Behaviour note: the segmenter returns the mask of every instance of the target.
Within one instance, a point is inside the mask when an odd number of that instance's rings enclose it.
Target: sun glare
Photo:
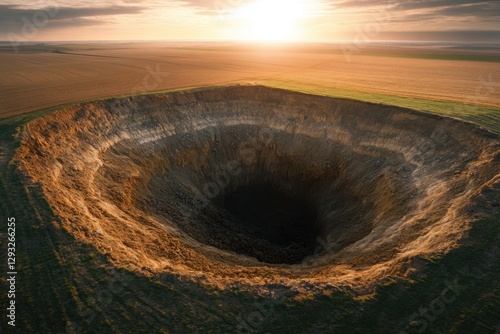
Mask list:
[[[253,41],[290,41],[295,40],[300,37],[300,20],[308,16],[309,8],[306,0],[259,0],[239,7],[234,13],[231,18],[237,21],[241,28],[235,31],[237,39]]]

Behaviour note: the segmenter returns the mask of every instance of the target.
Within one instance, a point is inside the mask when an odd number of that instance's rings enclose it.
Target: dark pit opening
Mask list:
[[[217,205],[228,212],[231,216],[231,221],[242,229],[246,230],[250,237],[263,240],[280,247],[290,247],[300,245],[304,247],[312,247],[319,232],[316,226],[317,215],[314,209],[303,200],[283,193],[269,186],[263,185],[250,185],[241,187],[217,200]]]
[[[276,264],[290,264],[299,263],[305,258],[313,253],[316,246],[319,233],[317,226],[317,213],[313,206],[308,203],[307,199],[294,196],[283,192],[270,185],[264,184],[243,185],[230,192],[224,194],[213,200],[214,206],[206,211],[206,217],[211,220],[217,217],[219,226],[218,231],[227,231],[227,235],[215,237],[218,242],[217,247],[229,250],[255,258],[262,262]],[[213,213],[214,208],[217,214]]]

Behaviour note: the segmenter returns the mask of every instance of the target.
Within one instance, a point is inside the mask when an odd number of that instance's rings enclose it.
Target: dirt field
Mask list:
[[[77,101],[143,92],[243,81],[259,81],[272,80],[288,83],[299,82],[304,85],[316,85],[328,88],[398,96],[470,103],[496,107],[500,107],[500,89],[498,85],[484,85],[485,82],[500,80],[500,62],[463,61],[461,55],[454,51],[411,49],[369,49],[348,57],[337,47],[319,45],[296,47],[253,48],[249,46],[204,44],[137,44],[41,46],[22,49],[16,55],[8,48],[0,49],[0,89],[1,93],[0,118]],[[450,58],[457,60],[431,59],[439,57]]]

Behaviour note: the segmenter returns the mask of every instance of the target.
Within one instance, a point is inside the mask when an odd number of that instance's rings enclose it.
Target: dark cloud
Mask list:
[[[70,7],[62,7],[60,8],[50,7],[35,9],[29,9],[19,8],[19,6],[11,5],[0,5],[0,19],[2,22],[7,21],[15,21],[22,20],[23,17],[31,18],[36,14],[42,11],[45,11],[49,13],[56,13],[52,20],[62,20],[66,19],[87,17],[132,14],[139,14],[145,9],[144,7],[128,6],[93,7],[86,8]]]
[[[88,7],[49,7],[34,9],[27,9],[14,5],[0,5],[0,32],[17,32],[25,25],[26,21],[31,23],[42,22],[48,18],[50,20],[42,26],[49,28],[60,28],[74,26],[86,26],[102,24],[107,22],[105,17],[128,14],[140,14],[146,9],[145,7],[129,6]]]
[[[327,1],[338,8],[361,7],[368,8],[378,6],[383,6],[396,7],[401,10],[424,9],[430,9],[442,7],[447,7],[468,4],[480,4],[478,3],[496,4],[500,3],[500,0],[477,1],[469,0],[404,0],[400,1],[390,0],[346,0],[342,1]]]
[[[475,16],[479,18],[488,17],[500,17],[500,2],[490,3],[492,2],[482,2],[468,5],[456,6],[445,7],[437,9],[432,12],[436,15],[453,16]]]
[[[497,28],[493,24],[500,22],[500,3],[495,4],[483,2],[479,3],[448,7],[442,7],[438,8],[404,12],[400,11],[391,11],[391,23],[420,23],[424,24],[431,21],[438,22],[444,22],[448,21],[461,22],[492,23],[492,27],[493,28]]]
[[[421,0],[419,1],[402,1],[398,3],[398,8],[401,10],[427,9],[439,9],[445,7],[452,7],[464,5],[498,6],[500,4],[500,0],[479,1],[463,0]]]
[[[480,43],[489,42],[493,42],[497,43],[500,42],[500,30],[479,30],[475,31],[461,30],[455,30],[453,31],[419,31],[397,32],[388,32],[383,34],[382,39],[391,40],[402,40],[425,41],[440,41],[456,42],[471,41]]]
[[[404,15],[418,15],[414,18],[423,19],[427,16],[429,17],[446,16],[476,16],[480,21],[483,17],[488,18],[500,16],[500,0],[481,1],[461,0],[414,0],[392,1],[370,0],[347,0],[340,2],[330,2],[340,8],[351,8],[361,12],[370,10],[379,7],[384,7],[387,11],[405,18],[410,17]],[[424,16],[419,15],[425,12]],[[418,14],[413,13],[418,11]]]
[[[376,14],[383,7],[384,17],[389,15],[391,24],[414,25],[419,25],[430,30],[437,25],[441,26],[449,22],[454,22],[456,28],[458,23],[465,31],[474,30],[475,26],[493,30],[498,28],[498,22],[500,22],[500,0],[483,1],[459,0],[405,0],[401,1],[357,0],[345,0],[337,3],[338,8],[343,8],[352,9],[360,13],[366,12]],[[466,34],[462,38],[477,38],[470,34]],[[442,38],[455,37],[451,36],[443,35]],[[478,32],[479,36],[482,32]],[[488,37],[490,35],[485,32]]]

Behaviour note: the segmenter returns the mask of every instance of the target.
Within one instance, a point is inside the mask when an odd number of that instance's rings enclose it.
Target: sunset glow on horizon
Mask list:
[[[8,41],[14,38],[20,42],[42,41],[119,40],[208,41],[306,42],[326,42],[359,39],[372,41],[381,40],[438,41],[466,41],[477,42],[500,41],[500,1],[485,1],[419,0],[408,2],[398,2],[375,0],[195,0],[169,1],[143,1],[133,4],[126,0],[116,0],[104,2],[94,0],[86,1],[84,5],[67,0],[60,0],[56,2],[33,1],[28,4],[21,4],[8,0],[0,0],[0,40]]]
[[[236,40],[263,41],[290,41],[299,40],[301,36],[300,25],[304,19],[312,15],[312,2],[304,0],[259,0],[243,5],[236,9],[229,19],[237,22],[239,27],[236,31],[233,37]]]

